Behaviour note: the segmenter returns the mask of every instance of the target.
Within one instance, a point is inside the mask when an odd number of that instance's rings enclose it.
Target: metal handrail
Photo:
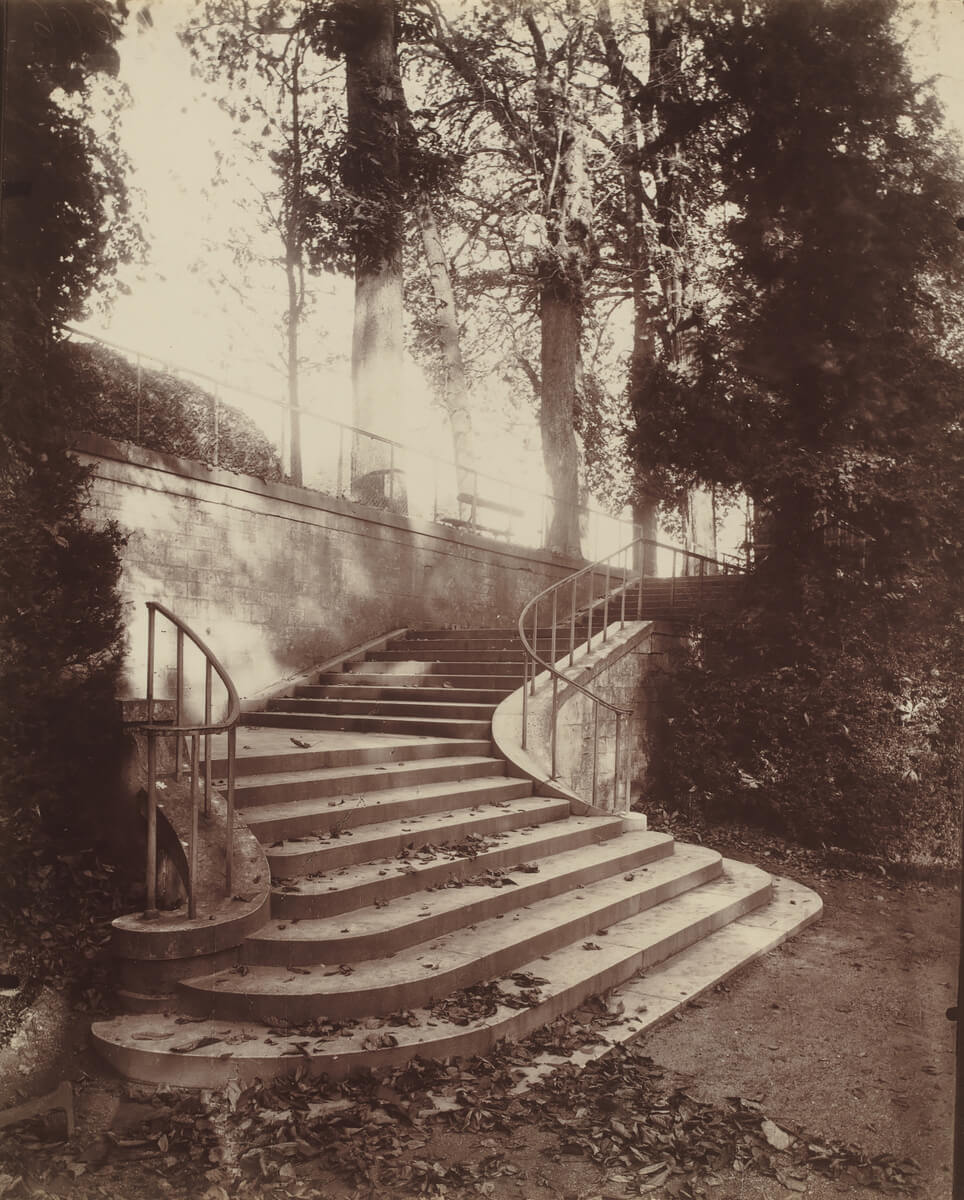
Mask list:
[[[144,918],[157,917],[157,738],[175,736],[175,778],[180,781],[183,769],[180,742],[181,736],[189,736],[191,745],[190,763],[191,831],[188,855],[188,917],[194,920],[197,915],[196,889],[198,859],[200,740],[204,737],[204,815],[209,818],[212,792],[211,737],[217,733],[227,732],[226,847],[225,887],[229,895],[233,885],[233,848],[235,789],[236,733],[241,710],[239,696],[231,678],[217,657],[197,634],[161,602],[148,600],[147,719],[143,726],[148,738],[148,774],[146,883],[147,899]],[[154,686],[157,613],[176,629],[175,706],[175,723],[156,723],[154,719]],[[187,637],[205,657],[204,722],[184,724],[184,650]],[[215,672],[226,692],[227,712],[221,721],[212,721],[213,679]]]
[[[552,698],[550,722],[550,779],[558,778],[557,762],[558,694],[560,682],[586,696],[593,704],[592,804],[596,805],[599,777],[598,765],[599,709],[607,710],[615,716],[614,774],[613,781],[614,806],[619,795],[621,721],[635,710],[611,702],[559,669],[557,663],[560,597],[564,589],[570,589],[569,605],[562,605],[563,614],[568,614],[568,666],[573,667],[577,647],[582,645],[583,637],[576,638],[577,611],[586,615],[585,647],[588,654],[592,647],[594,613],[602,606],[602,621],[599,632],[602,645],[608,641],[610,600],[618,604],[620,630],[626,626],[626,596],[632,586],[638,587],[637,610],[641,606],[644,581],[659,576],[646,576],[641,568],[636,579],[633,574],[633,563],[643,560],[646,549],[669,551],[672,555],[670,606],[676,605],[677,556],[699,562],[699,593],[701,597],[708,563],[723,575],[745,571],[744,564],[730,555],[716,558],[646,537],[639,537],[607,556],[586,566],[544,589],[525,605],[518,620],[518,630],[524,653],[521,746],[526,749],[529,697],[535,695],[537,674],[547,671],[552,681]],[[546,604],[552,605],[549,620],[549,662],[539,652],[539,609]],[[576,605],[580,581],[588,580],[588,602],[580,608]],[[601,598],[595,595],[596,573],[602,573],[605,582]],[[613,568],[620,583],[613,587]]]
[[[493,498],[484,492],[509,489],[513,495],[519,495],[532,513],[540,512],[541,539],[545,544],[551,523],[551,511],[560,507],[575,508],[579,519],[590,517],[626,527],[626,534],[633,529],[633,522],[588,505],[573,505],[567,500],[558,499],[549,491],[485,472],[468,463],[460,468],[455,461],[326,415],[301,403],[295,411],[301,418],[320,423],[332,431],[338,447],[338,494],[342,494],[341,478],[346,460],[346,443],[354,438],[379,443],[391,458],[389,481],[393,485],[397,459],[406,455],[417,456],[420,462],[426,462],[462,473],[473,480],[473,496],[482,508]],[[198,381],[210,390],[212,405],[213,466],[219,466],[219,409],[226,405],[220,393],[232,393],[269,406],[277,411],[280,419],[280,435],[264,433],[280,451],[282,462],[286,451],[288,414],[291,410],[287,400],[245,387],[87,332],[65,323],[60,329],[72,338],[78,337],[106,347],[134,360],[137,371],[137,400],[134,441],[141,437],[141,413],[142,365],[150,365],[176,378]],[[438,473],[436,468],[435,502],[432,518],[439,521]],[[473,515],[470,526],[480,528]]]

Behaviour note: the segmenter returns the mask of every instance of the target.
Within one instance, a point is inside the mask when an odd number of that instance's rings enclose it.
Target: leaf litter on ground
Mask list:
[[[267,1198],[326,1194],[323,1181],[335,1179],[371,1200],[408,1196],[473,1197],[492,1193],[491,1180],[504,1176],[525,1179],[525,1171],[501,1150],[474,1161],[454,1163],[432,1154],[433,1132],[446,1128],[465,1133],[509,1138],[525,1127],[536,1127],[549,1139],[541,1153],[559,1163],[578,1156],[602,1171],[607,1195],[675,1197],[687,1200],[710,1194],[721,1170],[732,1168],[774,1178],[789,1192],[804,1192],[811,1174],[872,1188],[884,1194],[914,1194],[918,1163],[886,1155],[867,1157],[856,1147],[826,1142],[786,1119],[773,1119],[752,1099],[733,1097],[720,1104],[704,1103],[684,1089],[667,1087],[662,1070],[636,1045],[619,1046],[582,1067],[567,1061],[524,1090],[519,1081],[546,1053],[562,1059],[605,1039],[605,1029],[625,1019],[597,996],[518,1043],[501,1042],[482,1058],[421,1060],[340,1081],[310,1075],[304,1065],[286,1078],[200,1093],[158,1087],[150,1098],[155,1111],[121,1138],[101,1138],[84,1154],[70,1143],[49,1144],[35,1121],[0,1136],[0,1170],[9,1200],[41,1194],[87,1200],[107,1194],[123,1178],[128,1195],[153,1195],[164,1179],[163,1193],[175,1200],[194,1196]],[[435,1016],[458,1022],[492,1014],[508,995],[498,983],[463,990],[435,1006]],[[520,972],[510,979],[517,987],[537,994],[541,978]],[[317,1021],[310,1026],[312,1036],[340,1033],[347,1025]],[[375,1030],[368,1036],[374,1048],[394,1044],[393,1035]],[[284,1026],[277,1031],[288,1036],[310,1028]],[[415,1017],[405,1012],[396,1024],[408,1024]],[[133,1186],[135,1175],[144,1182],[140,1194]]]

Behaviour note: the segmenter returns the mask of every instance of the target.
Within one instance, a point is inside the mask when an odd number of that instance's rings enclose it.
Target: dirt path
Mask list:
[[[696,1095],[716,1101],[733,1094],[760,1101],[771,1116],[800,1124],[812,1133],[859,1144],[867,1153],[915,1157],[922,1165],[922,1194],[931,1200],[950,1197],[955,1026],[944,1014],[956,1001],[959,901],[956,891],[925,884],[886,884],[860,879],[830,880],[803,876],[801,881],[821,892],[826,906],[822,920],[785,946],[749,968],[702,1007],[692,1006],[682,1022],[672,1022],[651,1034],[645,1045],[656,1061],[684,1078]],[[778,1185],[764,1195],[787,1195]]]

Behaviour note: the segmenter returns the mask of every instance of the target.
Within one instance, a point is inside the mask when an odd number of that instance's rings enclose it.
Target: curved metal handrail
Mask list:
[[[188,917],[195,919],[198,851],[200,739],[204,737],[204,813],[209,817],[212,788],[211,737],[220,733],[227,733],[227,767],[225,851],[225,887],[229,894],[232,887],[236,745],[236,733],[241,711],[239,696],[234,684],[220,660],[201,638],[166,606],[158,601],[148,601],[147,718],[142,724],[148,738],[147,865],[146,869],[147,917],[156,916],[157,802],[157,738],[190,736],[191,835],[188,856]],[[175,723],[158,723],[154,718],[154,688],[156,633],[156,617],[158,613],[176,629]],[[184,723],[184,640],[189,639],[205,658],[204,722]],[[212,720],[214,673],[226,691],[227,713],[220,721]],[[179,743],[175,748],[175,777],[179,781],[183,772]]]
[[[550,778],[557,779],[557,738],[558,692],[560,682],[586,696],[593,703],[593,730],[592,803],[597,803],[599,708],[615,715],[614,798],[619,795],[619,750],[622,719],[632,714],[633,708],[615,704],[557,668],[557,634],[559,627],[559,598],[564,589],[570,588],[568,653],[570,668],[574,665],[577,640],[575,636],[578,588],[581,580],[589,579],[589,594],[585,609],[588,615],[585,643],[587,651],[592,648],[594,611],[602,604],[603,614],[599,632],[603,644],[608,640],[610,598],[614,590],[611,585],[614,562],[622,583],[615,589],[619,597],[621,628],[625,626],[626,597],[637,551],[649,549],[669,551],[672,555],[671,604],[675,604],[677,556],[699,562],[699,585],[701,592],[708,563],[724,575],[744,568],[728,562],[726,557],[716,558],[646,537],[639,537],[607,556],[584,567],[538,593],[523,608],[518,621],[518,631],[523,650],[523,691],[521,745],[526,748],[529,697],[535,695],[536,675],[547,671],[552,682],[552,704],[550,724]],[[551,603],[549,622],[550,662],[539,653],[539,608]],[[602,597],[595,597],[595,576],[604,571],[605,584]],[[645,577],[641,569],[638,576],[639,603]],[[532,641],[527,631],[530,613]]]

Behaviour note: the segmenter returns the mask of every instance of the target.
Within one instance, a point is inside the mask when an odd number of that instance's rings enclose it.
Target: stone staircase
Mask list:
[[[529,779],[512,777],[490,743],[494,709],[522,682],[522,650],[513,629],[411,632],[247,716],[239,733],[237,800],[240,816],[263,846],[271,876],[270,918],[248,934],[240,946],[176,969],[164,961],[127,959],[121,971],[126,1014],[93,1026],[96,1047],[121,1073],[137,1079],[202,1087],[286,1072],[299,1065],[335,1076],[412,1057],[478,1053],[502,1036],[518,1038],[588,998],[659,966],[674,997],[654,1001],[653,1013],[671,1010],[816,915],[818,905],[802,902],[793,922],[767,916],[775,890],[771,876],[700,846],[686,846],[621,815],[576,815],[565,798],[536,795]],[[494,1008],[467,1021],[455,992],[498,980]],[[686,973],[687,956],[715,937],[729,937],[698,987]],[[540,630],[538,652],[548,658],[552,640]]]

